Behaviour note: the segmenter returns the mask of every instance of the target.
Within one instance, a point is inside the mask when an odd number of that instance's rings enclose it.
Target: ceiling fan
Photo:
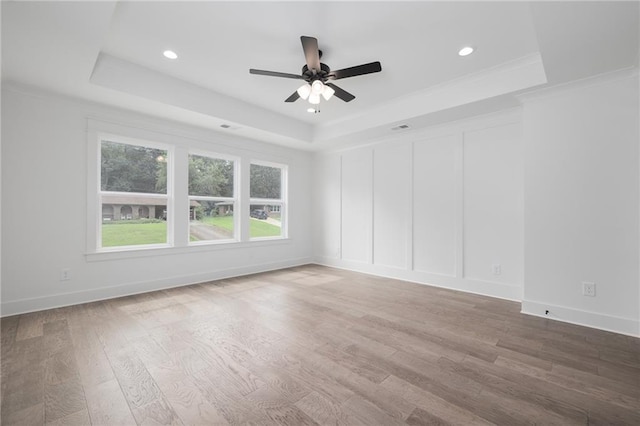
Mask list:
[[[333,95],[348,103],[356,97],[329,81],[373,73],[381,72],[381,65],[379,61],[369,63],[333,71],[326,64],[319,62],[322,54],[318,47],[318,42],[315,37],[301,36],[301,40],[306,62],[300,75],[255,69],[248,70],[252,74],[294,79],[300,79],[307,82],[284,101],[287,102],[294,102],[299,98],[308,99],[310,103],[316,105],[320,103],[320,95],[328,101]]]

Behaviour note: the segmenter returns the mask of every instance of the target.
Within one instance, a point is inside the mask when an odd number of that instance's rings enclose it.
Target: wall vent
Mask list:
[[[408,125],[404,124],[391,128],[391,130],[395,130],[393,131],[408,129],[409,127]]]

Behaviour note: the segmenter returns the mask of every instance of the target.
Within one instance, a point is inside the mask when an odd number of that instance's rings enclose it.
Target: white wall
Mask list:
[[[134,113],[122,111],[16,87],[9,88],[5,86],[2,93],[2,313],[6,315],[167,287],[307,263],[311,260],[310,154],[139,116]],[[289,241],[238,243],[226,246],[186,247],[159,256],[139,252],[127,258],[87,256],[86,238],[87,186],[87,120],[88,116],[121,125],[173,134],[182,139],[189,139],[200,149],[206,147],[215,152],[230,153],[244,157],[289,164]],[[59,281],[61,268],[71,268],[71,281]]]
[[[317,154],[315,164],[316,212],[322,212],[317,218],[316,251],[318,261],[324,264],[516,300],[522,297],[523,258],[522,221],[522,142],[519,110],[417,132],[409,132],[372,145],[343,151]],[[501,273],[495,276],[493,268],[496,264],[501,266]]]
[[[522,96],[522,109],[403,134],[359,148],[317,154],[315,175],[316,209],[324,212],[318,218],[315,251],[319,263],[428,284],[522,301],[522,312],[640,337],[640,185],[639,84],[637,70],[627,70]],[[582,296],[582,281],[596,282],[596,297]],[[344,246],[349,245],[349,254],[359,252],[358,257],[344,255]],[[495,275],[493,265],[500,265],[501,275]]]
[[[640,336],[640,176],[638,72],[622,72],[526,96],[520,109],[418,131],[410,131],[363,147],[314,155],[143,117],[133,113],[5,86],[2,93],[2,315],[6,315],[303,263],[313,258],[324,264],[515,300],[523,300],[523,312],[547,317]],[[290,241],[237,244],[233,246],[186,249],[166,255],[92,261],[86,254],[86,160],[88,116],[126,125],[173,131],[220,151],[238,149],[248,156],[290,164]],[[581,281],[596,282],[596,298],[582,296]],[[58,281],[61,268],[71,268],[72,281]],[[501,275],[494,275],[495,264],[501,265]]]
[[[528,98],[524,101],[525,159],[525,284],[523,311],[544,316],[545,309],[550,311],[550,317],[640,336],[639,273],[639,138],[638,73],[624,72],[591,80]],[[582,296],[583,281],[596,283],[596,297]]]

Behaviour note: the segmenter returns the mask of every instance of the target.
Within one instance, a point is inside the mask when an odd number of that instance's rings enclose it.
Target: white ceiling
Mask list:
[[[639,2],[170,2],[2,2],[2,81],[15,82],[221,131],[220,124],[230,123],[235,134],[304,149],[320,149],[387,134],[394,125],[407,122],[413,128],[479,111],[489,111],[516,105],[514,94],[535,87],[553,85],[638,64]],[[297,80],[250,75],[249,67],[298,74],[304,63],[300,35],[317,37],[324,54],[321,60],[335,70],[378,60],[383,72],[336,81],[339,86],[357,96],[350,104],[335,98],[321,104],[321,114],[308,114],[306,101],[283,102],[301,83]],[[467,44],[477,49],[469,57],[459,57],[456,52]],[[166,48],[176,51],[180,57],[172,62],[161,55]]]

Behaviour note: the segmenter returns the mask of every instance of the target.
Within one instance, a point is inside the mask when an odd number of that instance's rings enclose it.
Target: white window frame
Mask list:
[[[167,144],[105,133],[97,133],[98,138],[96,146],[96,165],[97,169],[96,178],[96,209],[95,222],[96,226],[95,233],[95,252],[117,252],[121,251],[172,247],[174,244],[174,216],[173,177],[174,171],[175,151],[173,146]],[[102,227],[103,223],[102,214],[102,195],[116,195],[125,198],[133,198],[141,196],[166,200],[167,210],[167,226],[166,243],[154,244],[145,244],[122,246],[102,247]],[[103,191],[101,187],[102,175],[101,155],[103,142],[108,142],[163,150],[167,152],[167,194],[142,193],[111,191]]]
[[[280,207],[281,223],[281,233],[279,236],[259,237],[251,237],[249,233],[249,241],[258,241],[284,239],[288,239],[288,205],[287,201],[288,195],[288,165],[284,164],[253,159],[248,162],[249,174],[249,178],[248,187],[250,192],[251,179],[250,172],[251,165],[257,165],[281,169],[281,178],[280,199],[275,199],[255,198],[249,197],[249,207],[243,214],[248,217],[249,222],[251,220],[250,215],[252,205],[260,204],[265,205],[276,205]]]
[[[289,159],[285,157],[265,155],[239,147],[236,140],[231,141],[222,136],[212,141],[209,134],[189,134],[173,127],[142,121],[119,123],[108,119],[89,116],[87,120],[86,179],[85,254],[86,261],[92,262],[204,252],[233,249],[288,244],[288,181]],[[104,248],[100,247],[102,224],[101,191],[101,146],[103,140],[166,150],[168,155],[167,172],[167,244],[121,246]],[[234,160],[234,203],[234,240],[213,240],[205,243],[189,242],[189,233],[188,158],[189,154]],[[281,199],[273,200],[251,199],[255,202],[280,205],[282,211],[281,236],[250,238],[250,169],[251,164],[281,168]],[[154,194],[163,198],[166,194]]]
[[[189,201],[189,205],[192,200],[215,201],[224,201],[233,203],[233,237],[229,239],[194,241],[189,241],[189,246],[224,244],[231,242],[236,242],[240,241],[240,221],[241,215],[238,209],[239,203],[240,167],[240,158],[235,156],[205,151],[194,149],[188,150],[188,156],[192,155],[221,160],[233,161],[233,197],[218,197],[190,195],[187,187],[187,192]],[[189,233],[190,226],[186,229]]]

